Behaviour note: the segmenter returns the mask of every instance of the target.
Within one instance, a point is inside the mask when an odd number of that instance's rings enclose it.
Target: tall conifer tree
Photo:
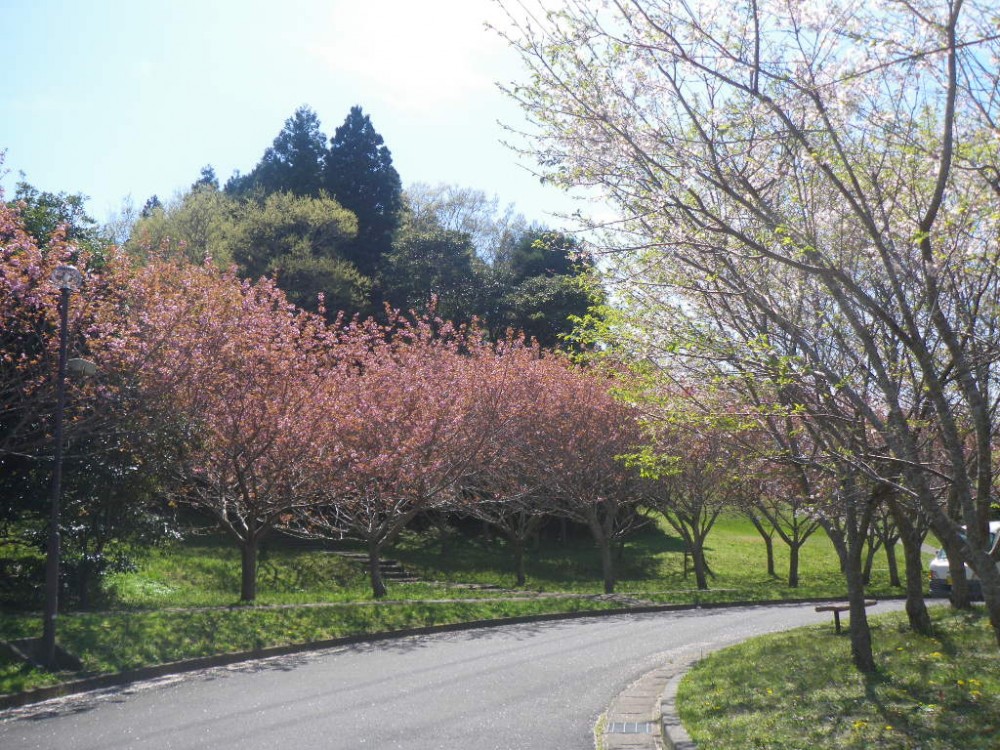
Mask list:
[[[348,250],[348,257],[365,275],[371,275],[379,268],[381,260],[391,248],[393,234],[399,223],[402,200],[402,187],[399,175],[393,166],[390,152],[381,135],[376,132],[368,116],[364,114],[359,106],[354,106],[342,125],[337,129],[326,154],[324,174],[324,187],[344,207],[354,212],[358,219],[359,234]]]
[[[285,122],[283,127],[252,172],[248,175],[235,177],[226,184],[227,192],[239,195],[244,195],[258,191],[265,196],[278,192],[288,192],[297,196],[318,197],[322,186],[324,160],[326,148],[326,135],[322,132],[319,118],[309,106],[300,106]]]

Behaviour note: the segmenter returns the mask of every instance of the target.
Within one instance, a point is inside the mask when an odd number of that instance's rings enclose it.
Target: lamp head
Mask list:
[[[53,271],[50,278],[53,283],[61,290],[75,291],[81,286],[83,278],[81,272],[75,267],[71,265],[59,265]]]

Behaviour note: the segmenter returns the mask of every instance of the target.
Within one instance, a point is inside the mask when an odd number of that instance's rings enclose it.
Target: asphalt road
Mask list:
[[[722,645],[763,633],[831,619],[830,614],[817,614],[811,604],[616,616],[508,626],[416,637],[276,658],[170,677],[111,690],[75,696],[0,713],[0,750],[110,750],[119,748],[245,750],[360,748],[422,750],[591,750],[594,746],[592,727],[614,696],[642,674],[665,663],[687,661]],[[891,602],[874,611],[900,607]]]

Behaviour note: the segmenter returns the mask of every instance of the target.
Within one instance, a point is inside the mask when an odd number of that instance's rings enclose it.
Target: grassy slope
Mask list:
[[[431,584],[390,584],[391,604],[373,604],[364,571],[356,564],[329,553],[269,545],[261,559],[258,605],[322,605],[287,609],[233,608],[239,585],[239,557],[235,547],[221,539],[193,538],[171,549],[152,551],[138,572],[113,576],[108,580],[100,613],[68,613],[59,619],[59,642],[81,657],[88,671],[106,672],[203,655],[433,624],[548,612],[613,607],[615,603],[589,599],[544,598],[528,601],[509,601],[510,597],[538,592],[596,595],[602,591],[596,550],[584,535],[565,543],[550,541],[528,555],[528,588],[522,592],[478,590]],[[653,526],[627,543],[620,566],[620,592],[650,602],[678,602],[844,595],[836,559],[828,540],[818,534],[803,551],[802,588],[792,590],[765,575],[762,543],[749,524],[735,517],[721,520],[710,538],[709,560],[717,574],[710,592],[694,592],[693,576],[683,577],[683,551],[677,540]],[[445,555],[433,534],[406,536],[392,553],[426,581],[511,586],[510,559],[502,541],[480,542],[453,536]],[[60,678],[0,661],[0,694],[56,681]],[[0,639],[36,636],[41,627],[39,616],[4,613],[0,618]],[[876,571],[873,592],[887,592],[884,571]],[[787,564],[787,555],[779,549],[778,572]]]
[[[834,635],[828,626],[812,627],[751,640],[708,657],[686,676],[679,689],[679,706],[682,719],[698,746],[720,750],[770,749],[881,748],[889,750],[985,750],[998,747],[1000,732],[1000,667],[991,630],[984,612],[954,613],[943,607],[934,607],[935,637],[921,637],[908,631],[903,613],[872,618],[878,673],[867,679],[851,667],[848,637]]]

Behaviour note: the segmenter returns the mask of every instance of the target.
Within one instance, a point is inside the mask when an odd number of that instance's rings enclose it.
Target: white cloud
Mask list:
[[[405,110],[421,112],[491,90],[511,54],[496,33],[483,27],[486,21],[497,18],[497,9],[490,0],[367,0],[338,0],[329,17],[329,27],[321,34],[322,42],[312,50],[336,76],[349,76],[358,83],[372,88],[373,93]]]

